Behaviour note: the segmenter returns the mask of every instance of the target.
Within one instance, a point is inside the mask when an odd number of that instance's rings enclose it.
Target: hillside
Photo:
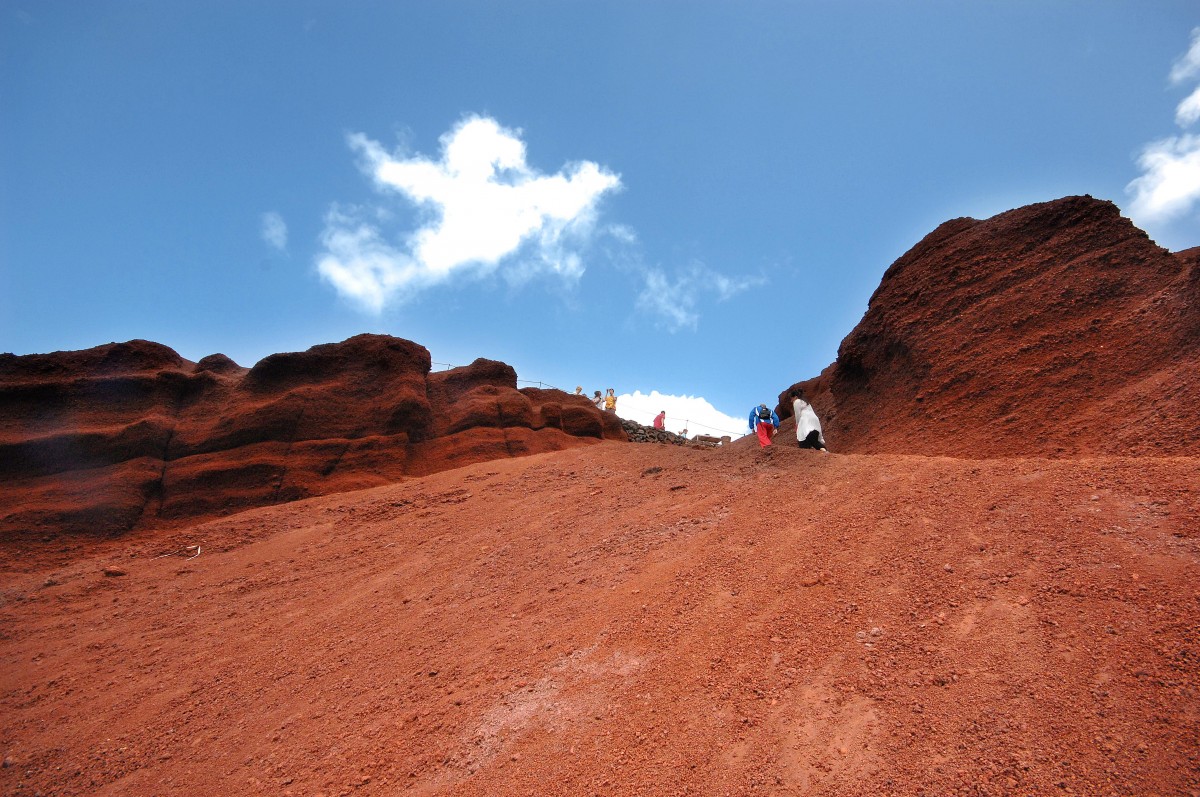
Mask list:
[[[1191,794],[1200,789],[1198,496],[1196,459],[965,460],[892,455],[822,455],[779,446],[768,452],[611,443],[480,464],[382,487],[255,510],[185,529],[103,543],[66,566],[7,560],[3,607],[0,790],[7,794],[364,794],[545,795],[814,794],[824,795]]]
[[[632,442],[618,419],[560,391],[518,390],[513,368],[490,360],[434,374],[423,346],[371,334],[242,367],[217,354],[192,364],[162,345],[139,341],[47,355],[0,355],[0,793],[16,795],[750,795],[1200,795],[1200,257],[1200,248],[1173,254],[1156,246],[1106,202],[1073,196],[995,216],[946,222],[893,264],[832,365],[802,385],[823,418],[832,454],[798,450],[787,419],[776,445],[761,451],[752,437],[715,449]]]

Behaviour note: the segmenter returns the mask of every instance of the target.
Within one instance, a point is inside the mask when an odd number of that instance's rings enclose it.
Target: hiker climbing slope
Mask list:
[[[779,428],[780,422],[777,414],[764,404],[760,404],[751,411],[748,421],[750,428],[756,435],[762,448],[769,446],[776,430]]]

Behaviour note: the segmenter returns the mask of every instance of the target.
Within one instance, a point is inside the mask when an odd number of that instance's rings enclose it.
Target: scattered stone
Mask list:
[[[119,577],[127,575],[127,572],[123,569],[116,567],[111,566],[103,568],[103,575],[107,577]]]
[[[644,426],[633,421],[622,419],[621,424],[631,442],[644,443],[656,443],[685,446],[702,447],[708,447],[701,443],[697,443],[685,437],[666,431]],[[661,468],[652,469],[655,473]]]

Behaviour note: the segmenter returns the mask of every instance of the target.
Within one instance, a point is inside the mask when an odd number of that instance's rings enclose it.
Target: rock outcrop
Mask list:
[[[217,353],[192,364],[164,345],[143,341],[110,344],[82,351],[0,358],[0,539],[61,532],[117,533],[148,523],[199,518],[326,493],[376,485],[485,460],[561,449],[601,439],[626,439],[618,419],[606,416],[585,399],[554,390],[518,389],[515,371],[505,364],[481,359],[466,367],[431,374],[429,351],[410,341],[379,335],[360,335],[337,344],[320,345],[303,352],[270,355],[248,370]]]
[[[1122,455],[1193,455],[1200,427],[1200,248],[1172,254],[1154,243],[1111,203],[1084,196],[1067,198],[1013,210],[984,221],[965,218],[945,222],[888,268],[860,324],[842,341],[836,361],[818,376],[792,386],[804,388],[821,418],[833,452],[910,453],[972,457]],[[780,417],[791,415],[790,388],[780,394]]]

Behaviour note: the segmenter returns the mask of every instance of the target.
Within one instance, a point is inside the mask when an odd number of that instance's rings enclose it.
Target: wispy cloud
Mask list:
[[[1193,93],[1179,104],[1176,111],[1176,123],[1181,127],[1188,127],[1200,119],[1200,86]]]
[[[261,218],[261,235],[263,240],[272,247],[280,251],[286,251],[288,239],[288,228],[282,216],[277,212],[272,211],[263,214]]]
[[[1193,29],[1191,33],[1192,39],[1188,51],[1177,59],[1173,65],[1169,77],[1170,81],[1174,84],[1178,84],[1188,80],[1200,78],[1200,27]]]
[[[1125,190],[1132,198],[1128,211],[1141,225],[1163,223],[1187,214],[1200,202],[1200,135],[1186,133],[1168,137],[1147,144],[1138,155],[1137,162],[1142,174],[1129,183]],[[1189,50],[1173,64],[1169,77],[1173,86],[1200,79],[1200,27],[1192,30]],[[1200,85],[1177,105],[1175,117],[1176,124],[1185,130],[1200,120]]]
[[[743,292],[766,283],[762,276],[740,277],[729,277],[721,274],[700,263],[693,264],[669,277],[663,270],[655,268],[647,269],[644,273],[644,283],[636,301],[637,308],[649,314],[661,326],[671,332],[696,328],[700,317],[698,309],[702,298],[712,297],[717,301],[725,301]]]
[[[418,154],[410,157],[389,153],[378,143],[359,133],[348,136],[348,143],[359,157],[363,169],[383,195],[397,197],[426,215],[424,225],[391,238],[384,230],[390,215],[386,206],[353,209],[336,206],[327,214],[322,240],[325,250],[317,258],[318,272],[342,294],[373,312],[435,284],[462,277],[477,277],[501,269],[506,278],[519,282],[538,274],[550,274],[574,281],[585,271],[580,253],[594,234],[598,202],[602,196],[621,187],[619,176],[588,160],[567,164],[557,174],[545,175],[528,165],[520,131],[507,129],[488,117],[470,116],[441,137],[441,157],[436,160]]]
[[[1139,156],[1138,164],[1144,173],[1129,184],[1128,190],[1133,194],[1133,201],[1129,209],[1131,216],[1151,222],[1162,222],[1176,218],[1190,211],[1200,198],[1200,135],[1182,135],[1161,140],[1148,145]]]

